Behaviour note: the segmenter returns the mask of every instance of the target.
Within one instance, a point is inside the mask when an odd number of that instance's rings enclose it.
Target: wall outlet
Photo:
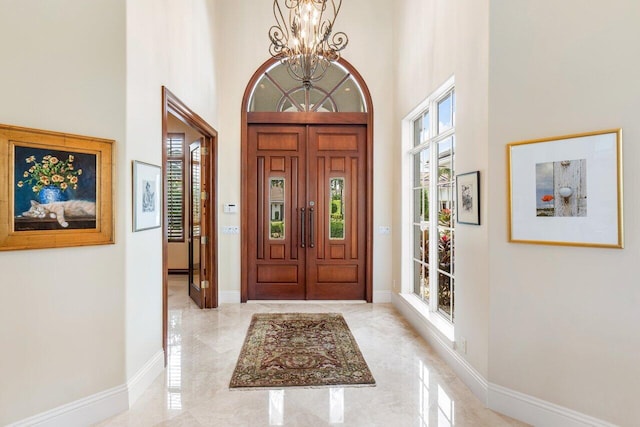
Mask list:
[[[238,226],[223,226],[222,229],[222,233],[225,234],[240,234],[240,227]]]
[[[463,354],[467,354],[467,342],[466,338],[463,337],[462,336],[458,342],[456,342],[456,347],[458,351],[459,352]]]

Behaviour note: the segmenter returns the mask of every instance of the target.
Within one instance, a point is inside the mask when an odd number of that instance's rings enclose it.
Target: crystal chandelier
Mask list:
[[[343,32],[337,32],[332,35],[334,23],[341,8],[342,0],[283,0],[285,12],[280,4],[282,0],[274,0],[273,7],[276,24],[269,29],[269,36],[271,43],[269,51],[273,58],[279,59],[286,66],[292,78],[303,83],[304,87],[309,89],[313,83],[321,79],[332,62],[340,58],[340,51],[345,48],[348,43],[348,36]],[[284,19],[288,9],[288,19]]]

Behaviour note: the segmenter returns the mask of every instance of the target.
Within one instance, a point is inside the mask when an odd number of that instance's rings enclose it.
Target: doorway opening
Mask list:
[[[189,276],[188,293],[192,300],[201,308],[214,308],[218,306],[217,221],[216,207],[217,203],[217,131],[190,109],[164,86],[162,92],[163,115],[162,120],[162,142],[164,181],[163,194],[163,348],[167,355],[168,277],[169,272],[185,273]]]
[[[373,110],[370,94],[361,76],[348,62],[342,59],[328,70],[326,76],[309,89],[292,79],[278,60],[270,59],[258,69],[247,86],[242,105],[242,245],[241,300],[365,300],[372,303],[373,171]]]

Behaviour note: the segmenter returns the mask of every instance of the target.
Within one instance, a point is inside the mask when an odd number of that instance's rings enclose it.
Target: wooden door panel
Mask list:
[[[307,299],[366,299],[365,269],[366,265],[366,214],[365,210],[366,192],[366,128],[362,126],[310,126],[308,134],[308,144],[309,168],[308,173],[309,191],[307,199],[315,204],[314,215],[315,247],[307,249]]]
[[[305,187],[305,151],[298,148],[305,146],[306,129],[302,126],[270,126],[266,125],[249,127],[249,170],[246,171],[249,189],[248,242],[249,249],[248,272],[248,299],[305,299],[305,258],[300,253],[301,238],[299,221],[301,210],[304,206]]]

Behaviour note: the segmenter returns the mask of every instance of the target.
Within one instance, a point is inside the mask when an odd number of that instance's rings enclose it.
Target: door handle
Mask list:
[[[309,208],[310,228],[310,233],[309,246],[310,248],[314,248],[315,244],[314,239],[315,241],[314,234],[314,217],[313,212],[314,214],[314,208]]]
[[[305,248],[305,240],[306,230],[305,226],[306,220],[305,208],[301,208],[300,210],[300,214],[301,234],[301,248]]]

